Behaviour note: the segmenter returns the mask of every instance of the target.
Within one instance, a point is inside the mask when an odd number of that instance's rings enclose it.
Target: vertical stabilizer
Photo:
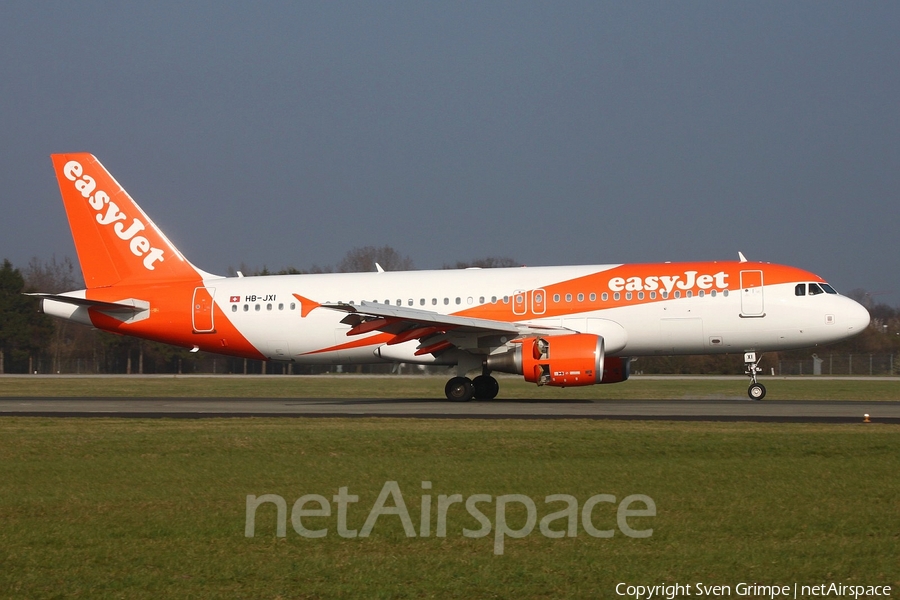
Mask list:
[[[155,280],[197,280],[202,276],[172,244],[93,155],[86,153],[52,154],[53,163],[85,282],[87,288],[107,287],[122,283],[151,282]]]

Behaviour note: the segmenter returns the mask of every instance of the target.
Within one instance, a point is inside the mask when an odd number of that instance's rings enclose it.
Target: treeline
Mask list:
[[[25,295],[29,292],[59,293],[83,288],[80,271],[69,258],[59,260],[54,257],[49,260],[33,259],[20,270],[4,259],[0,273],[0,373],[159,374],[191,373],[308,374],[342,369],[338,367],[306,366],[240,359],[189,351],[169,345],[111,334],[71,322],[49,317],[40,312],[38,299]],[[873,321],[864,333],[829,347],[765,354],[761,366],[766,373],[783,365],[811,359],[813,352],[823,359],[827,356],[890,356],[892,370],[900,369],[893,366],[894,354],[900,364],[900,309],[877,302],[864,290],[853,290],[848,295],[867,306]],[[377,264],[386,271],[414,269],[413,261],[389,246],[351,249],[336,265],[317,266],[304,270],[291,267],[270,271],[267,267],[249,268],[245,265],[229,270],[229,274],[258,275],[374,271]],[[742,355],[642,357],[633,364],[634,371],[646,374],[739,374],[743,372]],[[474,267],[486,268],[520,266],[518,262],[506,257],[488,257],[480,259],[444,264],[447,269]],[[364,373],[396,373],[396,365],[354,365],[352,371]],[[427,371],[410,365],[403,372]],[[825,369],[833,368],[833,359]]]

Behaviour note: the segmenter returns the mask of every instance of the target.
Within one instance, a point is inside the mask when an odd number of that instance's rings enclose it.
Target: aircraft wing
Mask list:
[[[505,344],[508,338],[514,338],[565,333],[567,329],[549,326],[535,326],[530,324],[441,314],[431,311],[366,301],[362,301],[361,305],[337,304],[323,304],[322,307],[349,313],[341,322],[352,326],[347,335],[358,335],[375,331],[396,335],[386,344],[393,345],[416,339],[420,340],[420,351],[416,354],[436,353],[454,346],[464,349],[473,350],[479,348],[483,350]]]

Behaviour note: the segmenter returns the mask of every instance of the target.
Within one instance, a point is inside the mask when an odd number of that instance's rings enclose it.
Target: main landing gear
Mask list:
[[[757,381],[757,374],[762,371],[758,365],[761,358],[754,352],[747,352],[744,354],[745,372],[751,379],[751,384],[748,389],[748,394],[751,400],[762,400],[766,394],[766,387]]]
[[[458,402],[466,402],[473,399],[484,400],[489,400],[495,398],[499,392],[499,384],[496,379],[486,372],[472,380],[466,377],[460,376],[455,377],[449,380],[445,387],[445,393],[448,400]]]

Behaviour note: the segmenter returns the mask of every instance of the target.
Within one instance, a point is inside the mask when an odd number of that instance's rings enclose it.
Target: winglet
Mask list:
[[[321,304],[295,293],[292,295],[300,302],[301,312],[301,318],[305,318],[312,310],[321,306]]]

